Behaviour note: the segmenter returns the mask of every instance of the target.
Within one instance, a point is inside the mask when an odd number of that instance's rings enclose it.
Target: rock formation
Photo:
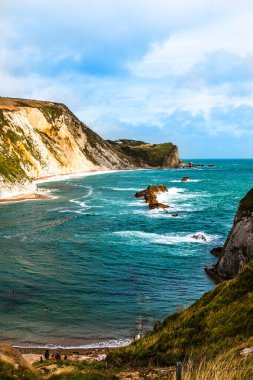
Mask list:
[[[186,176],[182,178],[181,182],[186,182],[190,180],[190,177]]]
[[[36,187],[32,179],[45,176],[76,173],[89,170],[123,169],[152,166],[160,166],[159,160],[163,160],[163,166],[175,166],[179,161],[177,147],[170,143],[153,145],[147,144],[145,149],[135,150],[136,157],[120,150],[117,145],[104,140],[83,123],[63,104],[40,101],[5,98],[0,98],[0,197],[7,197],[22,193],[32,193],[36,191]],[[148,154],[145,150],[148,146]]]
[[[217,281],[220,281],[230,279],[236,276],[253,258],[253,189],[251,189],[241,201],[238,208],[231,231],[229,233],[226,242],[222,248],[218,247],[210,252],[219,258],[218,263],[212,267],[205,269],[207,273]]]
[[[158,202],[157,195],[160,193],[169,191],[165,185],[157,185],[159,186],[149,185],[146,190],[144,190],[140,191],[135,194],[135,197],[139,198],[144,197],[145,201],[149,204],[149,209],[157,209],[159,208],[164,209],[169,207],[169,206]]]
[[[128,140],[123,139],[114,141],[108,140],[108,141],[114,148],[118,150],[119,154],[124,154],[131,158],[132,161],[136,167],[162,167],[160,168],[169,167],[178,168],[185,165],[179,158],[178,150],[177,146],[172,143],[152,144],[147,143],[142,141]]]

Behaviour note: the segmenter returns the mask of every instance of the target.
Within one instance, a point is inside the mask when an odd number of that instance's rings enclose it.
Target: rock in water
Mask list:
[[[191,178],[186,176],[182,178],[181,182],[186,182],[190,180],[190,179]]]
[[[238,208],[231,231],[229,233],[226,241],[220,253],[218,263],[212,267],[205,268],[206,272],[213,278],[218,281],[230,279],[236,276],[253,258],[253,189],[251,189],[241,201]]]
[[[204,234],[198,233],[200,234],[194,234],[192,237],[193,239],[207,241],[206,236]]]
[[[158,194],[162,192],[167,192],[168,190],[166,186],[164,185],[160,185],[156,186],[152,185],[149,185],[146,190],[144,190],[140,191],[135,194],[135,197],[139,198],[144,197],[145,201],[149,204],[149,209],[160,209],[158,208],[164,209],[169,207],[169,206],[158,202],[157,197]]]

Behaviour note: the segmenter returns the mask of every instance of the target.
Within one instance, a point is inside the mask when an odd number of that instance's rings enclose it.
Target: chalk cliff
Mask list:
[[[232,228],[229,233],[226,241],[223,247],[219,247],[210,252],[219,259],[217,264],[210,268],[206,268],[206,272],[216,280],[219,281],[230,279],[236,276],[253,258],[253,189],[251,189],[241,201],[238,208],[233,224]]]
[[[150,162],[149,155],[145,155],[139,159],[119,149],[113,144],[104,140],[78,119],[65,105],[58,103],[30,100],[6,98],[0,97],[0,197],[6,197],[22,193],[31,193],[36,191],[36,186],[31,179],[45,176],[76,173],[89,170],[124,169],[139,166],[159,166],[157,159]],[[168,146],[174,148],[167,150],[165,165],[173,167],[178,158],[176,146],[169,142]],[[159,156],[160,149],[154,148],[151,153]],[[163,152],[166,144],[157,144],[163,146]]]

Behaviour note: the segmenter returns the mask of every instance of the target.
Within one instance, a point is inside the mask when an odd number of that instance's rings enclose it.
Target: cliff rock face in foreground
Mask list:
[[[137,166],[160,166],[155,159],[150,161],[147,154],[139,160],[104,140],[84,124],[63,104],[40,101],[5,98],[0,98],[0,197],[6,197],[20,193],[30,193],[37,190],[31,179],[43,176],[77,173],[88,170],[97,170],[133,168]],[[177,147],[169,143],[174,148],[167,151],[166,158],[163,165],[172,166],[179,160],[177,154]],[[154,149],[155,155],[161,154]],[[167,144],[160,144],[161,147]]]
[[[218,281],[230,279],[236,276],[253,258],[253,189],[251,189],[241,201],[238,208],[232,228],[223,247],[219,250],[214,250],[213,254],[219,258],[219,260],[217,264],[210,268],[206,268],[207,273],[212,277]]]

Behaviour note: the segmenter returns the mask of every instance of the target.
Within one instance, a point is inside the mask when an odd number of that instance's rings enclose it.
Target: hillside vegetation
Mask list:
[[[115,141],[107,140],[111,145],[121,153],[128,156],[132,159],[135,166],[140,167],[144,166],[151,167],[157,167],[178,166],[180,165],[180,161],[178,157],[178,150],[177,146],[170,142],[166,143],[156,144],[152,144],[146,143],[142,141],[128,140],[119,140]]]
[[[150,334],[129,346],[117,350],[111,353],[109,357],[109,361],[117,365],[122,365],[128,363],[137,366],[157,365],[166,366],[177,362],[186,360],[192,357],[195,360],[207,359],[212,359],[221,355],[234,356],[238,356],[240,350],[253,344],[253,263],[251,262],[237,278],[223,283],[219,285],[213,290],[205,294],[202,298],[180,313],[176,313],[166,318],[161,326],[157,326],[155,330]]]

